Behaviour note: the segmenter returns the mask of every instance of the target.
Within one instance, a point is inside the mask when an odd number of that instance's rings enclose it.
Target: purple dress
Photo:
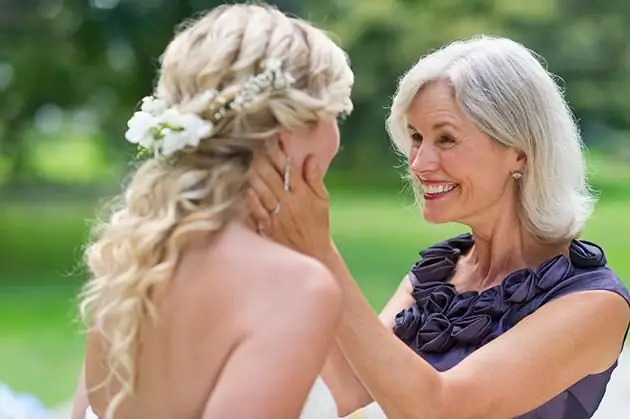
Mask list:
[[[449,282],[460,255],[467,252],[473,245],[472,234],[464,234],[435,245],[421,252],[422,259],[412,267],[409,275],[413,288],[414,304],[397,315],[394,331],[397,336],[439,371],[444,371],[454,366],[475,350],[504,333],[546,303],[570,293],[589,290],[607,290],[619,294],[630,303],[630,294],[617,277],[608,267],[602,249],[589,241],[574,240],[570,246],[570,258],[560,255],[544,262],[536,269],[522,269],[509,274],[500,284],[480,292],[471,291],[459,292]],[[610,377],[617,363],[603,373],[588,376],[536,409],[518,418],[522,419],[584,419],[592,417],[603,397]]]

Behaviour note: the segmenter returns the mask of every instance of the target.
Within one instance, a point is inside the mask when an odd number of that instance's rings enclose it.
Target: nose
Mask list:
[[[424,143],[414,148],[410,154],[409,158],[410,170],[417,175],[434,172],[438,166],[438,155],[435,149],[430,144]]]

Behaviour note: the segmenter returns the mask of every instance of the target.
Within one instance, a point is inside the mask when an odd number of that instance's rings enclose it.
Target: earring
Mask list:
[[[521,179],[523,176],[523,175],[522,171],[516,170],[511,173],[512,178],[517,181]]]
[[[284,189],[286,192],[290,191],[290,176],[291,160],[290,156],[287,156],[286,161],[284,173]]]

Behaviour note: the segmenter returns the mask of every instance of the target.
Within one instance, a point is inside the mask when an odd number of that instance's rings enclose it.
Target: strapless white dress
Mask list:
[[[306,400],[299,419],[338,419],[338,412],[337,407],[331,392],[322,379],[318,376]],[[99,419],[90,407],[85,414],[85,419]]]

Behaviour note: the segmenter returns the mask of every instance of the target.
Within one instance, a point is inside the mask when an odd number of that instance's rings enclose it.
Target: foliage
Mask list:
[[[384,119],[399,76],[425,53],[453,40],[481,33],[510,36],[540,53],[546,60],[551,70],[560,75],[568,89],[567,94],[590,142],[599,146],[617,146],[630,127],[630,84],[625,79],[630,69],[630,42],[625,29],[630,23],[630,3],[620,0],[601,3],[578,0],[531,0],[523,3],[510,0],[304,0],[272,1],[282,9],[308,19],[333,32],[348,51],[357,76],[354,98],[357,111],[343,126],[344,149],[335,163],[335,168],[368,171],[375,167],[391,167],[396,161],[384,129]],[[82,134],[85,141],[93,144],[86,153],[98,150],[107,166],[128,159],[132,152],[121,140],[126,122],[140,98],[151,92],[159,57],[179,22],[223,2],[219,1],[181,0],[49,0],[32,9],[29,2],[10,2],[4,6],[0,26],[0,178],[8,177],[13,183],[40,180],[48,174],[33,166],[40,160],[32,158],[42,147]],[[29,134],[34,127],[38,133],[58,132],[51,138]]]

